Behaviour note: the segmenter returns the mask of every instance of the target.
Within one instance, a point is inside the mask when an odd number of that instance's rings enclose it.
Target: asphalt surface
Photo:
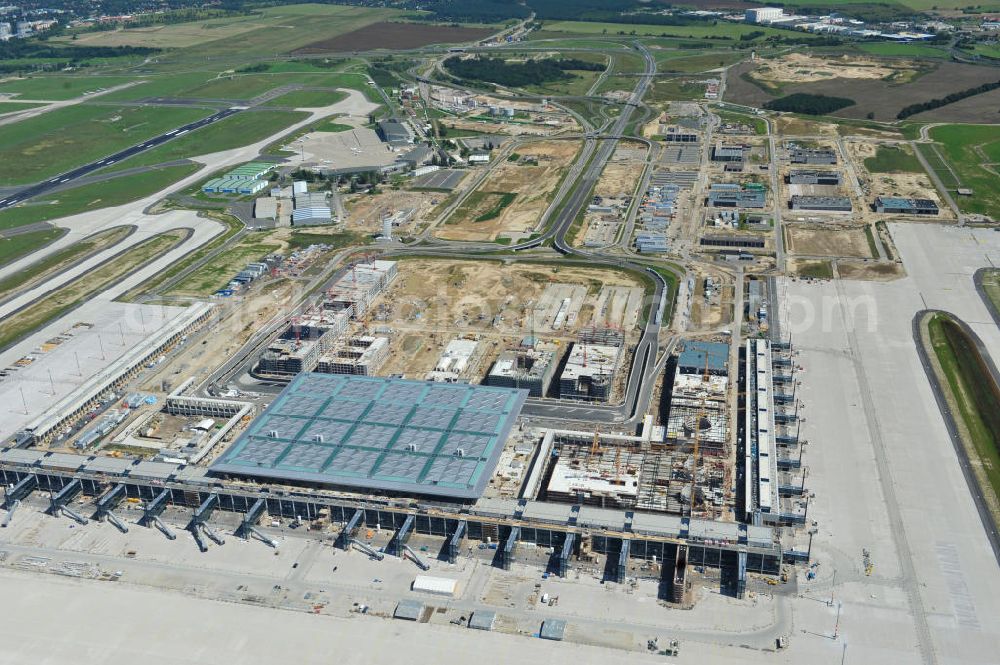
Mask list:
[[[189,132],[214,123],[239,112],[244,109],[238,107],[229,108],[197,121],[187,124],[101,159],[79,167],[37,184],[26,187],[0,200],[0,210],[10,207],[29,199],[46,194],[84,176],[165,143]]]

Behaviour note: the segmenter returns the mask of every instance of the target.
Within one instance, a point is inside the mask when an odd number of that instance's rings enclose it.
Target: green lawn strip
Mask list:
[[[288,244],[291,249],[300,249],[316,244],[325,244],[334,249],[340,249],[353,246],[369,244],[371,240],[370,235],[351,231],[332,232],[296,230],[292,232]]]
[[[134,270],[166,253],[184,239],[186,233],[182,231],[171,231],[148,239],[127,250],[116,258],[60,287],[0,322],[0,348],[6,348],[36,330],[49,323],[113,284]]]
[[[879,254],[877,244],[871,226],[867,226],[863,227],[870,252],[872,258],[878,258]]]
[[[974,474],[990,504],[995,522],[997,518],[996,504],[1000,497],[1000,391],[975,343],[957,322],[947,315],[933,314],[927,323],[930,343],[947,381],[946,387],[950,394],[949,407],[958,410],[951,415],[962,423],[965,431],[961,432]]]
[[[924,169],[909,147],[899,146],[879,145],[875,156],[866,158],[864,162],[865,168],[871,173],[923,173]]]
[[[9,185],[34,183],[103,157],[180,126],[208,116],[211,112],[206,109],[167,107],[110,107],[81,104],[51,111],[44,114],[0,127],[0,182]]]
[[[0,297],[5,297],[15,291],[20,291],[35,285],[51,275],[64,269],[70,265],[94,255],[120,242],[130,234],[131,229],[127,226],[119,226],[96,233],[47,255],[4,279],[0,280]]]
[[[242,222],[228,214],[212,212],[201,212],[200,216],[211,218],[225,225],[227,230],[185,257],[118,298],[118,300],[128,302],[134,301],[141,296],[152,293],[164,283],[180,274],[215,251],[245,227]]]
[[[47,100],[58,101],[72,99],[80,96],[87,92],[91,93],[123,84],[136,78],[128,76],[101,76],[58,74],[41,75],[0,83],[0,93],[7,94],[17,94],[19,98],[35,100]]]
[[[7,114],[31,109],[43,106],[43,104],[35,103],[0,102],[0,114]]]
[[[163,163],[241,147],[260,141],[308,117],[307,113],[299,111],[246,111],[223,119],[210,125],[203,127],[107,168],[107,172]]]
[[[833,279],[833,272],[832,263],[829,261],[818,260],[816,261],[804,261],[800,263],[797,272],[799,276],[807,278],[824,279]]]
[[[282,106],[294,108],[315,108],[328,106],[342,101],[347,98],[347,93],[336,91],[324,91],[300,90],[285,94],[267,102],[267,106]]]
[[[198,171],[202,167],[194,163],[153,169],[149,171],[85,185],[63,191],[7,209],[0,210],[0,228],[11,228],[38,222],[53,220],[88,211],[125,204],[154,194]]]
[[[985,272],[982,279],[983,289],[992,304],[993,311],[1000,312],[1000,269],[993,269]]]
[[[0,265],[6,265],[42,247],[59,238],[63,233],[62,229],[53,228],[14,235],[9,237],[0,238]]]

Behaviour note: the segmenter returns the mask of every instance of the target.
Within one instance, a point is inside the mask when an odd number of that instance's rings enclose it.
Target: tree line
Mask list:
[[[465,59],[455,56],[444,61],[444,66],[449,73],[463,80],[490,82],[509,87],[521,87],[574,78],[567,70],[603,71],[606,66],[602,63],[595,63],[572,58],[555,59],[549,58],[510,63],[500,58],[480,57]]]
[[[795,93],[765,103],[764,108],[776,111],[797,113],[809,115],[825,115],[835,111],[856,104],[855,100],[846,98],[804,93]]]
[[[909,105],[900,110],[896,117],[901,120],[922,112],[935,109],[944,106],[960,101],[964,99],[991,91],[1000,87],[1000,81],[992,83],[987,83],[976,87],[953,93],[941,98],[936,98],[925,102]]]

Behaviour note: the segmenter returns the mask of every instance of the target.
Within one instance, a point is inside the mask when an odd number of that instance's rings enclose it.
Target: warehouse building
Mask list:
[[[332,211],[329,205],[326,194],[322,192],[308,192],[306,182],[293,182],[294,204],[294,209],[292,213],[292,225],[297,226],[309,226],[324,225],[332,223]]]
[[[801,210],[831,212],[852,212],[852,204],[849,197],[839,196],[813,196],[795,195],[791,197],[790,208],[794,210]]]
[[[711,247],[736,248],[754,248],[763,249],[765,246],[765,239],[754,236],[714,235],[701,237],[700,242],[700,246]]]
[[[836,151],[823,149],[808,149],[795,147],[790,149],[789,153],[790,163],[795,164],[826,165],[831,165],[837,163]]]
[[[664,234],[656,233],[640,233],[636,235],[635,244],[636,248],[639,253],[662,253],[668,250],[667,238]]]
[[[722,162],[744,162],[745,146],[741,145],[717,144],[713,146],[711,160],[713,161]]]
[[[575,343],[567,359],[560,378],[559,389],[559,398],[598,401],[607,401],[612,394],[614,376],[621,361],[622,349],[618,346]]]
[[[778,7],[759,7],[745,10],[744,19],[746,23],[759,24],[765,24],[783,18],[783,9]]]
[[[711,185],[706,203],[709,207],[722,207],[744,209],[763,209],[766,204],[766,191],[761,187],[750,187],[744,188],[736,184],[716,183]]]
[[[935,215],[939,214],[939,209],[937,205],[934,201],[927,199],[922,199],[878,196],[875,201],[875,211],[881,213],[888,213],[914,215]]]
[[[303,373],[294,378],[276,399],[220,457],[210,470],[214,474],[387,495],[425,496],[464,501],[481,497],[494,471],[506,441],[523,406],[528,391],[483,386],[329,374]]]
[[[786,182],[790,184],[823,185],[828,185],[837,186],[841,184],[842,180],[839,172],[833,171],[801,170],[792,170],[786,177]]]
[[[391,144],[412,142],[412,136],[405,124],[396,119],[380,121],[377,125],[376,131],[380,139],[385,142]]]
[[[485,379],[484,383],[491,386],[526,389],[531,397],[544,397],[548,392],[557,364],[556,354],[552,351],[530,348],[505,349],[499,356]]]

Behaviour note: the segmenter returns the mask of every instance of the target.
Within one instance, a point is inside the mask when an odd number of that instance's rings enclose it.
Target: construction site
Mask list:
[[[501,238],[518,239],[529,236],[539,229],[543,216],[580,147],[580,143],[572,140],[550,140],[525,143],[517,147],[507,160],[487,166],[493,170],[476,188],[466,193],[461,202],[434,232],[436,237],[448,240],[477,241],[491,241]]]

